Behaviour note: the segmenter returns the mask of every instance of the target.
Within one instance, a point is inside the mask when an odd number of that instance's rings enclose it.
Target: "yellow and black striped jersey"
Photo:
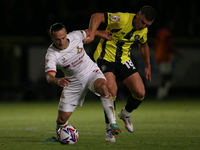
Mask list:
[[[130,53],[131,45],[136,41],[137,41],[142,44],[145,44],[147,40],[147,34],[148,30],[149,29],[145,28],[141,30],[137,30],[134,28],[133,21],[136,14],[132,13],[124,13],[120,12],[116,13],[111,13],[107,12],[106,14],[105,12],[105,22],[107,26],[106,30],[112,32],[112,41],[109,41],[105,39],[101,39],[94,53],[94,60],[97,61],[97,59],[104,59],[110,62],[117,62],[122,63],[127,61],[130,60]]]

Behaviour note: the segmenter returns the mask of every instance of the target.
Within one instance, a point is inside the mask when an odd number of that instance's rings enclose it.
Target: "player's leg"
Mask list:
[[[115,109],[115,102],[117,95],[117,85],[115,79],[116,79],[114,74],[115,72],[115,63],[112,63],[105,60],[98,59],[97,64],[98,62],[98,65],[103,73],[107,80],[107,86],[112,96],[114,104],[114,111]],[[106,141],[111,142],[115,142],[115,138],[113,134],[112,135],[111,130],[108,118],[104,110],[105,121],[106,125]]]
[[[114,106],[114,111],[115,109],[115,102],[117,95],[117,85],[115,79],[115,75],[111,72],[108,72],[104,73],[105,78],[106,76],[107,81],[107,85],[108,89],[111,94],[113,98]],[[104,110],[105,118],[106,126],[106,130],[109,130],[110,128],[109,121],[107,116]]]
[[[103,74],[105,75],[103,76],[105,76],[107,81],[107,85],[108,89],[114,99],[115,98],[117,97],[117,90],[118,90],[117,86],[116,79],[115,75],[111,72],[107,72]]]
[[[127,86],[130,91],[131,91],[132,95],[128,98],[126,106],[118,113],[119,118],[123,120],[125,124],[126,129],[130,132],[132,132],[134,131],[133,126],[130,120],[130,113],[140,105],[144,97],[145,91],[143,82],[136,68],[132,62],[133,61],[129,60],[121,64],[118,64],[118,66],[116,70],[116,76],[121,80],[123,84]]]
[[[100,94],[103,107],[108,117],[109,122],[112,123],[116,124],[116,121],[114,109],[114,105],[112,97],[108,89],[106,80],[103,78],[99,78],[95,80],[94,83],[94,89],[96,93]]]
[[[68,124],[68,122],[69,118],[77,106],[75,105],[67,104],[63,104],[65,103],[60,102],[58,108],[58,114],[56,122],[56,132],[57,132],[59,128]]]
[[[65,104],[67,105],[62,104],[62,102],[59,103],[58,112],[58,116],[56,122],[56,135],[59,128],[68,124],[68,120],[71,115],[75,109],[76,107],[75,105]],[[57,138],[58,137],[52,137],[50,138],[49,138],[43,141],[44,142],[59,142]]]
[[[114,109],[114,105],[112,97],[108,89],[106,79],[102,72],[100,70],[96,71],[98,70],[94,71],[93,72],[90,78],[90,82],[88,87],[92,92],[97,93],[101,96],[101,100],[103,108],[107,115],[108,119],[110,123],[111,130],[113,134],[119,134],[121,132],[116,123],[115,113]]]
[[[133,132],[134,130],[133,126],[130,120],[130,114],[133,110],[138,108],[138,107],[142,102],[144,98],[145,94],[145,90],[143,82],[138,72],[136,72],[122,81],[122,83],[126,85],[128,87],[132,94],[128,97],[126,106],[118,113],[119,118],[123,120],[125,124],[126,129],[130,132]]]
[[[68,120],[72,113],[73,112],[68,112],[58,111],[58,116],[56,122],[56,130],[57,132],[59,128],[68,124]]]
[[[104,73],[105,78],[106,76],[108,88],[113,98],[114,107],[114,111],[116,107],[115,105],[115,101],[117,97],[117,86],[115,78],[115,75],[111,72],[108,72]],[[104,110],[105,121],[106,125],[106,134],[105,138],[107,142],[116,142],[115,138],[111,131],[110,124],[107,116]]]

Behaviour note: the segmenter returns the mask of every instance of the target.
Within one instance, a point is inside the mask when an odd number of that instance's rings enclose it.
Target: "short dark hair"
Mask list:
[[[145,15],[146,20],[151,21],[153,21],[156,17],[156,10],[155,12],[154,8],[150,7],[152,6],[146,5],[145,6],[144,5],[140,11],[141,14],[144,15]]]
[[[67,29],[66,28],[63,24],[58,22],[59,23],[55,23],[52,25],[51,26],[48,31],[49,35],[52,35],[53,32],[59,31],[63,29],[63,28]]]

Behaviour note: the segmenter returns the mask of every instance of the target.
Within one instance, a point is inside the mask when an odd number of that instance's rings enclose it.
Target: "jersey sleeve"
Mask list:
[[[57,72],[56,65],[56,57],[51,53],[47,53],[45,57],[45,74],[47,74],[49,72],[55,72],[56,73]]]
[[[143,45],[144,44],[147,42],[147,34],[148,30],[149,29],[145,28],[142,35],[143,35],[138,41],[139,43]]]

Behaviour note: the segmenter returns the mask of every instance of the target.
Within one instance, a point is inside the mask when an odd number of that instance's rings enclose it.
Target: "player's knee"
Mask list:
[[[145,96],[145,91],[146,90],[142,89],[140,90],[139,90],[133,93],[133,94],[136,98],[143,99]]]

